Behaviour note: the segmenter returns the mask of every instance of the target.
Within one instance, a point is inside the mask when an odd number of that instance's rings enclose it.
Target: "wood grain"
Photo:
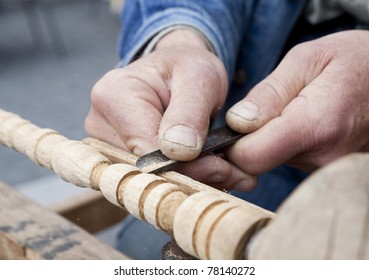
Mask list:
[[[61,259],[68,260],[73,259],[80,260],[84,259],[88,260],[95,259],[128,259],[128,257],[117,251],[106,244],[100,241],[79,227],[53,212],[42,207],[5,184],[0,182],[0,259]]]
[[[200,256],[206,258],[227,259],[240,258],[247,242],[259,225],[265,225],[274,215],[273,213],[175,172],[165,172],[158,175],[143,173],[134,166],[136,158],[130,154],[93,139],[86,139],[82,142],[68,139],[49,129],[42,129],[14,114],[0,110],[0,143],[23,153],[36,163],[51,169],[64,180],[78,186],[90,188],[101,191],[108,201],[125,209],[135,217],[146,221],[174,236],[179,246],[188,253],[199,258],[198,250],[194,249],[193,245],[200,246],[196,240],[198,230],[196,226],[200,223],[213,204],[222,203],[228,203],[234,206],[236,210],[227,216],[222,212],[213,212],[212,217],[206,221],[214,224],[209,226],[209,231],[204,233],[206,237],[199,238],[199,240],[211,239],[210,247],[206,247],[208,252]],[[239,232],[235,233],[226,228],[233,224]],[[219,229],[216,225],[225,223],[224,229]],[[224,242],[229,245],[221,246],[213,246]],[[169,192],[163,191],[167,187]]]
[[[364,153],[348,155],[330,164],[316,172],[300,185],[296,191],[292,194],[277,212],[277,216],[270,225],[261,232],[254,242],[249,255],[252,259],[355,259],[369,259],[369,154]]]

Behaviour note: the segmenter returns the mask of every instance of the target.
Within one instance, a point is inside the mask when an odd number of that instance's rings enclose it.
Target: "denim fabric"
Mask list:
[[[294,0],[200,0],[195,1],[175,0],[127,0],[121,16],[122,22],[122,29],[119,44],[119,51],[121,59],[120,67],[126,65],[137,57],[150,40],[162,30],[174,25],[186,25],[196,29],[204,35],[212,44],[218,55],[226,67],[231,85],[225,107],[219,116],[214,122],[214,126],[224,125],[224,115],[229,106],[244,97],[248,90],[272,71],[279,59],[288,38],[298,18],[301,14],[306,1]],[[241,85],[232,82],[234,72],[242,69],[246,74],[247,82]],[[286,189],[291,189],[291,185],[297,185],[297,181],[283,182],[288,185]],[[275,208],[275,203],[267,208]],[[281,185],[279,190],[284,189]]]
[[[199,0],[195,1],[183,0],[127,0],[121,16],[122,22],[122,29],[119,42],[120,66],[124,66],[139,56],[150,40],[161,31],[173,25],[185,25],[198,30],[207,38],[226,67],[230,84],[230,88],[227,101],[223,111],[214,123],[215,127],[224,124],[224,114],[229,107],[244,96],[253,86],[272,71],[279,59],[293,28],[305,5],[304,0]],[[259,177],[259,187],[254,191],[246,193],[232,192],[237,196],[270,210],[275,210],[302,179],[306,177],[306,173],[283,166]],[[147,259],[160,258],[160,249],[165,243],[169,239],[167,235],[132,217],[131,217],[123,223],[118,248],[130,256],[137,259]],[[233,83],[233,77],[236,71],[242,70],[246,75],[246,80],[244,84]]]
[[[312,26],[300,19],[306,1],[294,0],[201,0],[194,1],[184,0],[126,0],[126,4],[122,14],[122,30],[119,42],[119,50],[121,61],[120,66],[126,65],[137,57],[151,39],[162,30],[174,25],[186,25],[196,29],[204,35],[212,44],[219,58],[223,61],[229,75],[230,87],[225,107],[212,125],[219,126],[224,124],[224,115],[228,108],[244,97],[253,86],[267,76],[274,68],[285,51],[297,43],[317,38],[333,32],[355,28],[356,20],[346,14],[342,17],[318,26]],[[249,192],[243,192],[231,191],[232,194],[271,211],[275,211],[285,199],[308,174],[302,171],[285,166],[281,166],[260,176],[257,188]],[[130,216],[127,220],[123,221],[118,243],[118,249],[135,259],[160,259],[160,250],[169,239],[169,236],[149,225]],[[232,76],[239,71],[245,72],[244,83],[240,83]]]
[[[127,0],[121,16],[122,28],[119,44],[119,52],[121,59],[120,67],[126,65],[136,57],[153,36],[169,26],[178,25],[185,25],[193,27],[205,35],[213,45],[218,55],[225,65],[230,79],[232,79],[237,61],[244,61],[244,65],[252,76],[259,76],[258,79],[252,78],[252,80],[259,80],[265,76],[274,66],[292,27],[303,9],[305,0],[199,0],[195,1],[185,0],[157,0],[153,1],[135,0]]]
[[[121,66],[125,65],[134,59],[140,52],[150,39],[162,30],[170,26],[177,25],[185,25],[196,29],[205,35],[212,44],[216,52],[224,63],[229,73],[233,73],[235,61],[243,34],[254,5],[254,0],[247,1],[239,0],[226,1],[212,0],[182,1],[184,0],[158,0],[154,1],[134,0],[127,0],[122,15],[122,28],[121,37],[119,45],[121,60]]]
[[[249,90],[268,75],[275,67],[279,60],[284,47],[293,28],[303,10],[305,1],[295,1],[291,0],[283,1],[274,0],[270,1],[257,1],[258,4],[253,14],[251,22],[246,34],[245,34],[236,65],[236,71],[244,71],[246,74],[246,84],[232,83],[230,91],[223,113],[219,117],[224,120],[224,114],[228,108],[244,97]]]

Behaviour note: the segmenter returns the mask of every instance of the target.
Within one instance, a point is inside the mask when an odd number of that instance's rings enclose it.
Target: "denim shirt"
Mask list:
[[[195,29],[203,35],[211,44],[215,52],[225,65],[230,83],[230,88],[225,107],[215,122],[215,127],[223,124],[226,110],[237,101],[243,98],[248,91],[258,82],[267,76],[277,64],[291,31],[302,12],[305,4],[304,0],[198,0],[194,1],[186,0],[127,0],[121,15],[122,27],[119,41],[120,67],[124,66],[140,56],[147,45],[154,36],[167,28],[177,25],[187,26]],[[259,177],[259,186],[255,191],[241,194],[234,193],[269,210],[275,210],[279,204],[288,194],[306,175],[285,167],[280,167],[273,171]]]
[[[122,27],[119,43],[120,65],[121,67],[126,65],[137,57],[152,38],[161,31],[175,25],[182,25],[192,27],[202,33],[211,43],[216,53],[223,62],[226,68],[230,82],[232,82],[236,70],[246,72],[247,80],[244,84],[244,93],[262,79],[274,68],[289,35],[295,23],[302,12],[305,2],[300,0],[198,0],[194,1],[186,0],[127,0],[121,15]]]

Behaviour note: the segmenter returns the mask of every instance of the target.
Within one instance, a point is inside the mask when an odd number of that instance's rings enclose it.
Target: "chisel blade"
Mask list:
[[[207,137],[203,148],[200,154],[202,156],[211,153],[218,153],[221,149],[230,145],[234,143],[244,135],[236,132],[226,126],[210,130]],[[169,158],[163,154],[160,150],[156,150],[141,157],[136,161],[136,165],[142,172],[149,173],[158,173],[171,170],[177,165],[181,163],[180,161],[176,161]]]

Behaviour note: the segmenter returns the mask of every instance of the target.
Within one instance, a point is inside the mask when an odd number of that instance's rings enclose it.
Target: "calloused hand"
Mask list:
[[[110,143],[125,150],[130,151],[139,156],[160,148],[164,154],[173,159],[185,161],[195,159],[199,154],[206,138],[211,117],[215,115],[224,103],[227,91],[227,75],[223,65],[219,59],[208,50],[204,42],[191,31],[179,30],[171,33],[160,41],[155,51],[135,61],[124,68],[110,71],[94,86],[92,93],[92,105],[85,123],[86,130],[92,136]],[[249,176],[232,164],[216,156],[207,156],[180,167],[180,171],[196,179],[212,185],[226,189],[239,186],[244,189],[251,188],[257,184],[254,176]]]
[[[252,89],[247,97],[232,107],[227,113],[227,122],[234,129],[240,132],[254,132],[242,138],[227,151],[227,157],[242,170],[251,174],[260,174],[286,162],[292,165],[312,171],[346,154],[353,152],[363,152],[369,149],[369,31],[346,31],[326,36],[314,41],[307,42],[294,47],[284,58],[274,72]]]

